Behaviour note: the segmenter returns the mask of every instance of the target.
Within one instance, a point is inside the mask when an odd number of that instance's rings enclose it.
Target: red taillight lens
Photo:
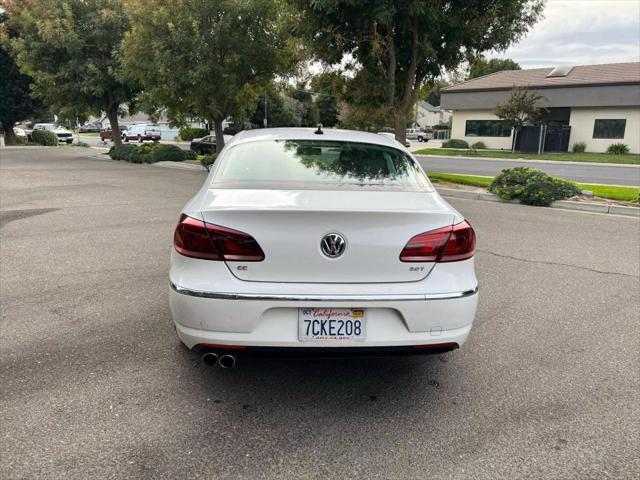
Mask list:
[[[472,257],[475,249],[475,233],[472,227],[464,220],[462,223],[452,226],[445,227],[417,235],[411,238],[403,250],[400,255],[400,260],[404,262],[448,262],[464,260]]]
[[[224,227],[209,224],[182,214],[180,222],[176,228],[174,236],[174,246],[177,252],[188,257],[211,260],[246,261],[263,261],[264,253],[253,237],[244,233]]]

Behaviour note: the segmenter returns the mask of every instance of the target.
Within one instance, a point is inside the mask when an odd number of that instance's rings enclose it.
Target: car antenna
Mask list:
[[[317,126],[317,130],[313,133],[320,135],[324,134],[324,132],[322,130],[322,125],[320,122]]]

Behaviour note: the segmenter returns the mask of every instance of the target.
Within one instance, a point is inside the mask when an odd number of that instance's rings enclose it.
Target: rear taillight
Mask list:
[[[450,226],[427,232],[412,237],[404,248],[400,255],[400,260],[404,262],[450,262],[464,260],[472,257],[475,249],[475,232],[468,222],[464,221],[456,225]]]
[[[177,252],[188,257],[210,260],[245,261],[245,262],[260,261],[264,260],[264,253],[254,238],[249,235],[239,231],[211,224],[183,215],[174,233],[174,246]]]

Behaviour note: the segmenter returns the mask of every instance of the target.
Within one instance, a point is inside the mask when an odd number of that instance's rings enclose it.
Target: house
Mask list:
[[[436,107],[427,102],[419,101],[416,105],[416,119],[415,123],[418,128],[433,127],[437,125],[447,125],[452,113],[440,107]]]
[[[640,63],[619,63],[594,65],[502,71],[477,78],[443,89],[441,93],[442,107],[453,111],[451,138],[463,139],[470,143],[481,141],[489,148],[500,149],[512,149],[513,133],[509,127],[493,113],[496,106],[508,99],[514,86],[523,86],[543,97],[539,103],[547,109],[540,121],[541,126],[526,128],[516,141],[516,149],[524,151],[569,151],[575,143],[585,142],[587,152],[604,152],[612,143],[623,143],[628,145],[632,153],[640,153]]]

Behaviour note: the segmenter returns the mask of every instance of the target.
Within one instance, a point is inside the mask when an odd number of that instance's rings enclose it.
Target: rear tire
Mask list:
[[[142,144],[143,140],[140,134],[139,136],[138,134],[137,139],[140,144],[141,142]]]
[[[424,141],[422,136],[418,136],[417,141],[418,139],[418,142],[422,143]]]

